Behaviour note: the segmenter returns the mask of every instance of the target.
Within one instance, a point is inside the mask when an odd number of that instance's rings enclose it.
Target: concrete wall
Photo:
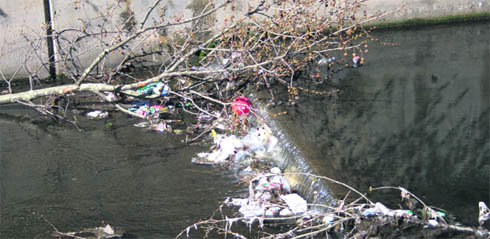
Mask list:
[[[84,51],[78,52],[74,61],[66,62],[61,60],[57,51],[57,59],[62,61],[58,66],[58,73],[63,73],[66,71],[74,71],[75,65],[80,66],[81,70],[89,65],[93,59],[105,49],[109,45],[114,44],[116,38],[120,37],[117,28],[127,22],[127,16],[134,15],[135,30],[145,17],[154,0],[122,1],[104,0],[106,1],[94,0],[86,0],[75,3],[75,1],[53,1],[54,16],[53,21],[53,25],[54,29],[58,30],[70,28],[77,29],[84,29],[86,32],[98,34],[103,28],[108,34],[99,35],[95,38],[76,39],[84,35],[79,32],[63,33],[65,37],[59,43],[58,49],[68,49],[73,46]],[[181,14],[185,17],[192,16],[192,11],[186,8],[191,2],[191,0],[180,0],[177,4],[171,3],[163,9],[164,4],[160,4],[151,14],[146,22],[145,26],[149,26],[163,18],[166,22]],[[130,44],[130,48],[137,52],[144,48],[151,48],[159,42],[160,36],[157,31],[153,31],[136,40]],[[125,56],[115,53],[109,55],[103,67],[113,67],[120,63]],[[162,61],[161,57],[157,59],[158,56],[152,56],[152,60],[160,62]]]
[[[48,70],[41,66],[41,59],[47,60],[47,54],[46,41],[38,41],[46,34],[43,28],[44,20],[44,15],[43,2],[38,0],[24,0],[20,1],[12,0],[2,0],[0,3],[0,71],[7,77],[11,77],[17,72],[17,77],[24,77],[28,75],[28,71],[33,72],[37,72],[42,77],[48,76]],[[33,44],[34,48],[39,49],[37,56],[32,49],[31,43]],[[29,62],[27,69],[23,66],[25,61]],[[28,39],[32,39],[30,43]]]
[[[0,5],[0,55],[0,70],[7,76],[25,77],[30,72],[37,72],[40,77],[48,77],[48,70],[40,64],[47,61],[47,50],[46,43],[43,39],[45,32],[43,1],[39,0],[25,0],[21,1],[9,0],[1,0]],[[141,21],[154,0],[119,0],[49,0],[51,7],[51,14],[53,21],[53,28],[58,31],[65,28],[82,29],[96,33],[102,24],[109,31],[124,21],[124,13],[129,10],[134,13],[137,24]],[[485,0],[370,0],[363,4],[369,14],[396,10],[405,4],[405,8],[385,18],[389,21],[417,18],[435,17],[482,12],[490,12],[490,3]],[[95,57],[106,44],[110,44],[114,39],[110,35],[100,38],[96,41],[79,39],[75,42],[77,32],[73,31],[72,35],[65,33],[67,38],[59,43],[62,49],[66,49],[75,44],[81,51],[73,53],[76,57],[75,62],[62,62],[57,65],[58,73],[62,73],[66,70],[73,70],[74,63],[85,67]],[[178,1],[169,1],[166,11],[165,19],[170,20],[178,16],[189,17],[207,1],[203,0],[180,0]],[[236,12],[226,9],[215,14],[216,22],[208,25],[217,29],[224,24],[221,20],[226,16],[247,11],[249,5],[254,5],[258,0],[240,0],[235,4]],[[151,33],[145,36],[145,42],[136,42],[134,46],[136,50],[145,47],[150,47],[160,40],[157,33]],[[123,56],[116,54],[112,54],[107,62],[107,66],[118,64]],[[148,21],[148,25],[161,17],[163,9],[157,8]],[[215,0],[216,5],[225,0]],[[32,51],[32,43],[37,51]],[[27,68],[22,66],[27,62]],[[108,16],[105,21],[103,16]],[[57,60],[62,60],[58,55]],[[94,19],[90,22],[85,20]],[[162,59],[153,59],[157,61]]]

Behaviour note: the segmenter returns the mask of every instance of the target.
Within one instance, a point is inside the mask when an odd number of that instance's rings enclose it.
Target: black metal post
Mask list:
[[[44,10],[45,22],[47,26],[46,27],[46,37],[48,52],[49,74],[52,79],[56,79],[56,72],[55,57],[54,48],[53,31],[52,20],[51,11],[50,0],[43,0]]]

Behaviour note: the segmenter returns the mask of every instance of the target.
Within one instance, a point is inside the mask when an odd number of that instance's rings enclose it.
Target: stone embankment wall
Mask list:
[[[117,1],[113,0],[24,0],[20,1],[8,0],[1,0],[0,5],[0,75],[6,78],[13,77],[25,77],[35,72],[40,78],[49,76],[49,67],[44,63],[48,62],[48,47],[50,43],[45,38],[47,25],[46,20],[51,18],[51,25],[56,32],[65,29],[79,29],[88,26],[94,29],[103,24],[109,29],[113,28],[126,20],[127,13],[134,13],[136,22],[140,22],[144,17],[147,10],[153,4],[154,0],[140,0],[136,1],[124,0]],[[490,12],[490,3],[485,0],[369,0],[363,4],[368,14],[380,12],[395,11],[395,13],[384,18],[388,21],[406,20],[416,18],[427,18],[466,14]],[[202,0],[184,0],[174,1],[170,0],[166,10],[166,18],[185,17],[192,16],[196,10],[208,1]],[[83,50],[88,52],[80,64],[87,64],[102,48],[101,44],[97,46],[87,41]],[[236,3],[238,11],[245,11],[249,5],[254,3],[258,0],[240,0]],[[229,10],[216,13],[216,19],[222,19],[227,15],[232,14]],[[112,17],[105,19],[101,18],[93,22],[87,23],[85,19],[90,19],[107,14]],[[154,14],[150,16],[150,21],[161,16],[162,10],[158,9]],[[60,50],[54,47],[54,54]],[[215,0],[217,4],[224,0]],[[115,55],[114,60],[119,59]],[[405,7],[399,10],[401,6]]]

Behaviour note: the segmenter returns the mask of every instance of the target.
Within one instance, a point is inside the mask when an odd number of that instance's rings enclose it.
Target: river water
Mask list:
[[[274,117],[277,127],[299,150],[313,172],[340,180],[366,192],[369,186],[391,185],[404,187],[420,196],[426,203],[449,210],[463,223],[476,224],[478,201],[490,202],[489,129],[489,50],[489,23],[476,24],[428,27],[403,31],[382,31],[373,36],[394,46],[371,42],[364,66],[343,71],[332,78],[326,78],[326,67],[317,69],[322,75],[322,79],[306,79],[304,87],[320,91],[338,89],[338,93],[330,95],[315,95],[301,91],[296,106],[279,105],[269,109],[273,112],[289,112],[285,115]],[[62,231],[74,231],[107,223],[120,227],[137,238],[173,238],[185,227],[210,215],[225,197],[243,193],[243,188],[236,186],[236,178],[230,173],[218,168],[190,164],[195,153],[208,149],[202,145],[184,145],[181,136],[148,132],[132,126],[138,120],[115,114],[106,120],[90,121],[81,119],[82,133],[68,125],[58,125],[41,118],[30,110],[15,106],[1,106],[0,114],[0,238],[46,238],[53,230],[43,217]],[[285,94],[277,93],[276,99],[286,101]],[[332,191],[340,195],[342,189],[332,186]]]
[[[485,22],[460,25],[431,26],[401,31],[381,31],[373,34],[375,41],[369,43],[369,52],[365,54],[366,62],[364,66],[345,70],[333,77],[327,77],[327,67],[321,67],[317,69],[323,76],[319,79],[308,78],[302,87],[309,90],[324,91],[339,89],[338,93],[327,95],[307,93],[304,89],[299,91],[299,97],[294,107],[284,104],[269,108],[273,113],[288,112],[276,118],[277,124],[303,154],[315,172],[347,183],[367,193],[369,186],[402,186],[415,193],[428,204],[445,209],[454,214],[459,221],[473,225],[477,223],[479,201],[490,202],[490,142],[489,138],[490,70],[490,24]],[[390,194],[369,194],[377,199],[399,198],[400,193]],[[287,102],[287,97],[284,92],[275,96],[279,101]],[[340,194],[343,190],[332,186],[333,191]],[[399,207],[393,202],[392,207]]]
[[[235,177],[218,168],[190,164],[195,153],[208,149],[203,146],[188,146],[181,143],[182,137],[171,134],[159,134],[155,132],[149,132],[133,126],[139,120],[129,119],[126,115],[116,114],[105,120],[91,121],[80,119],[81,133],[69,125],[60,126],[33,115],[34,119],[25,117],[33,110],[22,110],[17,107],[4,107],[0,116],[0,150],[1,154],[0,175],[0,238],[47,238],[53,230],[43,217],[63,232],[80,230],[86,228],[101,226],[105,223],[119,227],[138,238],[173,238],[185,227],[210,216],[226,196],[236,195],[242,189],[237,186]],[[109,128],[104,127],[107,122],[114,124]],[[11,115],[22,115],[15,118]]]

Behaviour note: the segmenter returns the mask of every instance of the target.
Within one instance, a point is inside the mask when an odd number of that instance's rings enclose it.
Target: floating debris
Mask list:
[[[361,58],[360,56],[356,56],[354,57],[353,58],[353,67],[357,67],[361,66]]]
[[[239,115],[245,114],[246,115],[250,112],[251,108],[252,105],[250,100],[247,97],[241,96],[237,97],[236,97],[232,103],[232,108],[233,112]]]
[[[136,90],[125,90],[123,93],[130,96],[134,97],[143,98],[147,98],[149,99],[167,96],[170,90],[169,86],[165,83],[160,81],[156,82],[149,83],[142,87]]]
[[[119,228],[115,229],[111,225],[107,224],[106,226],[102,227],[89,228],[76,232],[61,232],[57,230],[53,233],[55,237],[56,236],[61,236],[65,237],[82,239],[86,238],[109,239],[119,238],[123,238],[125,232]]]
[[[293,194],[281,195],[280,197],[286,204],[291,211],[296,215],[300,215],[306,213],[307,211],[307,201],[297,194],[295,193],[291,193]]]
[[[157,124],[154,128],[156,131],[161,132],[172,132],[172,128],[164,122],[161,122]]]
[[[318,62],[319,65],[324,65],[328,63],[334,62],[337,59],[334,57],[324,58],[322,57]]]
[[[137,93],[139,93],[139,95],[148,95],[156,97],[169,95],[168,94],[168,93],[170,89],[168,85],[163,83],[164,82],[158,81],[160,82],[150,83],[143,87],[136,90]]]
[[[484,226],[483,225],[490,217],[490,210],[485,203],[480,201],[478,205],[479,205],[479,216],[478,221],[480,226]]]
[[[144,122],[142,122],[134,124],[135,127],[144,128],[146,128],[150,126],[150,123],[146,121]]]
[[[164,106],[160,105],[151,105],[147,102],[148,103],[136,101],[138,102],[133,102],[132,107],[128,109],[129,111],[134,112],[139,115],[143,117],[151,116],[151,118],[155,119],[159,118],[159,114],[165,112],[169,111],[169,107]]]
[[[108,112],[99,110],[97,110],[87,113],[87,117],[90,119],[100,119],[107,118],[109,114]]]

